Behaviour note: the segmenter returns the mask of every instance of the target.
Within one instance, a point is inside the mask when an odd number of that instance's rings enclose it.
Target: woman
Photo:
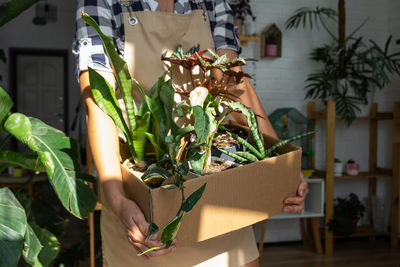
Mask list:
[[[107,60],[102,49],[101,42],[95,31],[80,21],[80,12],[84,11],[96,19],[104,33],[113,38],[119,52],[127,61],[132,76],[136,78],[147,91],[164,70],[160,57],[165,50],[174,50],[180,43],[185,50],[197,44],[203,49],[213,48],[220,55],[225,54],[231,59],[236,57],[240,51],[240,44],[233,24],[232,13],[225,0],[157,0],[78,0],[77,16],[78,20],[77,40],[74,49],[77,56],[77,70],[87,114],[87,120],[90,144],[101,183],[103,208],[101,222],[104,266],[189,266],[258,266],[258,253],[251,227],[246,228],[187,247],[182,247],[174,252],[176,240],[170,248],[150,252],[143,257],[136,257],[136,253],[161,244],[157,235],[151,240],[145,240],[149,225],[137,204],[126,198],[122,183],[119,156],[118,134],[115,126],[111,119],[100,110],[94,102],[90,90],[87,68],[89,66],[99,71],[113,85],[114,80]],[[276,136],[257,96],[249,81],[245,79],[235,90],[242,93],[238,100],[253,110],[259,117],[260,130],[268,135]],[[284,211],[300,212],[307,190],[307,185],[302,177],[298,197],[284,199],[285,206]],[[236,113],[235,118],[244,124],[244,119]],[[141,100],[138,95],[135,99],[138,104]]]

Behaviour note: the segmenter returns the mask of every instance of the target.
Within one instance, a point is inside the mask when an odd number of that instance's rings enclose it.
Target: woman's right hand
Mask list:
[[[129,199],[124,196],[120,196],[119,198],[114,200],[114,204],[112,209],[114,214],[117,218],[130,244],[140,253],[149,249],[149,248],[161,246],[163,245],[159,238],[158,233],[151,237],[151,239],[147,240],[146,239],[149,229],[149,224],[146,220],[141,210],[134,201]],[[171,246],[167,249],[163,248],[158,250],[150,251],[142,256],[148,258],[164,255],[173,252],[176,248],[175,244],[176,240],[175,239]]]

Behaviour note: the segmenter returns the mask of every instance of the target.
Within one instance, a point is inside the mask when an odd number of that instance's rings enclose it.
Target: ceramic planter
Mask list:
[[[346,173],[349,175],[358,175],[360,170],[360,165],[357,163],[347,163],[345,166]]]

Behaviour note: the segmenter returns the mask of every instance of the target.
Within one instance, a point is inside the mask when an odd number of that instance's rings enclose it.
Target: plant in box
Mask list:
[[[83,19],[98,31],[111,62],[117,82],[123,95],[124,102],[130,102],[131,107],[127,109],[129,127],[125,124],[121,110],[116,100],[113,89],[102,77],[93,70],[89,69],[90,82],[94,98],[99,107],[110,116],[125,135],[133,156],[132,159],[135,165],[146,166],[146,150],[143,157],[138,157],[138,151],[145,145],[134,147],[134,142],[150,140],[155,150],[153,154],[158,162],[149,167],[144,174],[135,175],[124,167],[122,171],[134,178],[126,180],[127,187],[135,183],[132,190],[138,190],[134,195],[141,195],[144,199],[134,199],[141,208],[152,202],[151,197],[158,194],[176,197],[176,193],[168,194],[166,189],[180,189],[181,199],[176,216],[164,228],[161,238],[164,247],[168,247],[177,233],[182,221],[183,216],[190,211],[201,197],[206,185],[201,185],[186,199],[184,188],[192,186],[183,183],[188,172],[189,164],[196,173],[201,174],[208,165],[212,141],[226,114],[233,109],[229,107],[232,95],[228,90],[228,83],[239,83],[243,76],[249,76],[242,72],[233,72],[231,68],[245,63],[244,59],[239,58],[229,61],[226,56],[219,56],[210,51],[199,51],[195,49],[186,53],[180,48],[170,56],[163,55],[163,59],[188,70],[192,76],[192,71],[196,68],[206,74],[215,69],[221,70],[225,74],[223,81],[217,81],[210,75],[205,75],[201,78],[192,77],[192,89],[174,88],[171,79],[167,80],[166,76],[162,76],[146,95],[140,85],[135,81],[144,98],[143,102],[139,108],[135,107],[131,95],[132,91],[131,78],[128,73],[126,63],[119,57],[114,48],[112,41],[102,33],[96,23],[87,15],[83,14]],[[165,209],[160,208],[165,202],[149,207],[154,210],[143,211],[147,219],[152,220],[159,210],[171,209],[168,203]],[[184,128],[179,128],[175,122],[176,117],[182,117],[190,116],[194,121]],[[174,98],[175,90],[185,99],[174,106]],[[191,137],[192,141],[181,147],[182,137]],[[151,223],[151,235],[159,230],[158,225]],[[155,190],[142,188],[145,183]],[[141,176],[142,182],[135,178]],[[139,125],[136,120],[142,120]],[[179,152],[183,157],[178,157]],[[163,189],[165,193],[159,192]]]

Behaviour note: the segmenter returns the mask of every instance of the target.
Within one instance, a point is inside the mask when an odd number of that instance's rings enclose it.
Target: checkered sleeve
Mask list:
[[[224,0],[213,0],[211,1],[206,1],[206,6],[212,4],[213,4],[214,15],[209,13],[211,28],[213,35],[215,45],[215,49],[226,49],[233,50],[241,54],[241,48],[240,41],[238,36],[237,29],[233,22],[233,14],[231,9],[228,3]],[[207,7],[208,11],[210,9]]]
[[[88,13],[98,24],[103,33],[113,39],[116,44],[121,43],[121,37],[118,33],[118,18],[114,14],[115,5],[112,3],[116,0],[77,0],[76,24],[77,28],[76,34],[76,38],[73,44],[73,54],[75,55],[76,63],[76,74],[79,78],[79,73],[89,67],[98,70],[111,72],[112,71],[107,57],[104,52],[101,40],[96,31],[91,27],[81,20],[81,11]]]

